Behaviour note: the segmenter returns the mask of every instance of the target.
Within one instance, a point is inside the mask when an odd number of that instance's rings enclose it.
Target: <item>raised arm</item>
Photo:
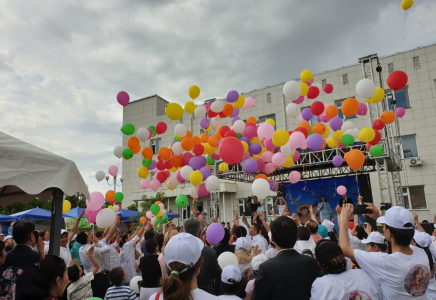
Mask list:
[[[277,207],[277,202],[278,204],[279,197],[277,197],[274,205],[275,206]]]
[[[74,235],[78,233],[78,229],[80,222],[81,219],[85,212],[85,208],[80,214],[77,219],[75,223],[75,224],[71,230],[68,235],[68,241],[71,241]]]
[[[341,212],[339,217],[338,215],[339,225],[339,243],[345,256],[355,261],[354,254],[354,249],[351,247],[348,232],[348,221],[352,218],[353,214],[353,205],[348,203],[344,203]]]
[[[315,213],[312,206],[310,206],[309,209],[311,217],[312,220],[318,223],[316,217],[316,211]]]
[[[257,214],[261,220],[264,227],[267,231],[268,232],[270,232],[270,230],[269,226],[264,217],[262,212],[257,212]]]
[[[275,210],[270,210],[270,213],[274,216],[275,220],[277,217],[274,211]],[[283,213],[283,212],[282,211],[282,213]]]
[[[113,237],[117,231],[117,228],[118,222],[120,219],[120,215],[117,215],[113,225],[111,226],[113,227],[109,227],[105,230],[109,229],[108,233],[105,236],[105,238],[108,244],[109,244]]]
[[[109,245],[105,244],[103,241],[99,241],[97,237],[94,234],[93,237],[93,241],[97,251],[97,253],[94,252],[93,256],[94,255],[98,255],[107,253],[111,250],[110,249]]]
[[[416,229],[421,232],[425,232],[424,228],[422,226],[419,222],[418,215],[417,216],[416,212],[412,211],[413,217],[414,215],[414,220],[416,225]]]
[[[38,237],[37,242],[37,249],[40,255],[40,258],[41,260],[45,258],[45,251],[44,253],[45,244],[41,237]]]
[[[91,271],[95,276],[99,269],[99,265],[97,261],[94,257],[94,246],[93,246],[87,251],[85,251],[87,255],[93,264],[94,267],[92,271]]]

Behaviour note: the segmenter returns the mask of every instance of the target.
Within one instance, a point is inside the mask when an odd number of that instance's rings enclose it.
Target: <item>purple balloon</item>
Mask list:
[[[201,167],[199,168],[205,167],[207,163],[207,161],[206,157],[205,157],[201,155],[202,156],[198,156],[198,160],[200,161]]]
[[[310,150],[315,151],[319,150],[323,145],[324,143],[324,139],[321,135],[314,133],[308,137],[307,140],[307,146]]]
[[[203,176],[203,180],[205,180],[211,175],[211,171],[210,169],[206,167],[202,167],[200,170],[200,172],[201,172]]]
[[[316,116],[316,118],[317,122],[321,122],[321,117],[320,116]]]
[[[192,157],[189,161],[189,166],[192,167],[193,170],[198,170],[202,167],[201,164],[201,159],[200,161],[199,157]]]
[[[211,223],[213,224],[209,225],[206,231],[206,235],[209,242],[209,243],[213,244],[217,244],[221,242],[221,241],[224,237],[225,232],[223,226],[219,223]]]
[[[201,118],[203,119],[200,119],[200,127],[204,129],[208,129],[208,128],[210,124],[210,123],[209,119],[205,118]]]
[[[269,183],[271,192],[272,191],[277,191],[278,187],[278,183],[274,180],[270,180]]]
[[[250,159],[247,159],[244,166],[245,168],[245,172],[249,174],[252,173],[256,172],[258,169],[258,164],[256,160],[252,158],[248,158]]]
[[[219,147],[219,146],[222,140],[219,140],[217,144],[218,149]]]
[[[243,141],[247,143],[248,146],[249,144],[249,147],[251,143],[249,138],[247,137],[241,137],[240,141],[242,142]]]
[[[237,117],[239,114],[239,109],[234,107],[233,113],[229,116],[231,117]]]
[[[302,118],[307,121],[311,120],[311,119],[313,116],[313,114],[310,108],[306,107],[308,108],[304,108],[301,113]]]
[[[148,166],[149,171],[150,170],[154,170],[152,169],[156,168],[156,161],[152,160],[152,162],[150,166]]]
[[[336,157],[335,155],[333,159],[332,162],[333,160],[333,165],[336,167],[338,167],[342,165],[344,160],[343,160],[342,156],[338,155],[336,155]]]
[[[237,101],[239,97],[239,93],[236,91],[233,90],[229,92],[228,93],[226,98],[227,102],[232,103],[236,102]]]
[[[249,151],[250,153],[255,155],[260,153],[262,150],[262,146],[258,143],[252,143],[249,147]]]
[[[242,120],[241,119],[238,115],[237,117],[232,117],[232,121],[231,122],[232,124],[238,120]]]
[[[341,129],[343,122],[343,120],[339,117],[333,117],[330,121],[330,126],[333,131],[336,131]]]

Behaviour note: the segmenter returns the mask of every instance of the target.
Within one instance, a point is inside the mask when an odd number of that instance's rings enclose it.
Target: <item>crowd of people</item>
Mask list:
[[[2,236],[0,243],[0,299],[55,299],[84,300],[94,297],[111,300],[235,299],[261,300],[268,299],[343,299],[347,300],[388,299],[436,299],[435,263],[436,259],[436,226],[433,235],[428,235],[420,224],[416,214],[402,207],[396,206],[382,212],[371,203],[365,203],[368,214],[363,215],[365,222],[361,224],[347,196],[336,208],[339,233],[335,229],[332,209],[324,196],[317,205],[300,206],[298,212],[291,213],[284,200],[279,198],[276,203],[279,214],[269,221],[254,196],[254,208],[250,220],[234,211],[233,224],[222,222],[224,236],[219,244],[211,244],[205,234],[207,225],[204,221],[194,217],[185,221],[180,228],[171,222],[161,225],[155,230],[148,220],[133,231],[123,232],[118,229],[118,215],[113,225],[102,231],[78,231],[80,216],[71,231],[62,230],[59,256],[48,255],[50,234],[44,231],[37,232],[33,223],[25,222],[12,223],[7,236]],[[228,252],[233,253],[238,263],[219,265],[218,258]],[[379,224],[380,233],[374,225]]]

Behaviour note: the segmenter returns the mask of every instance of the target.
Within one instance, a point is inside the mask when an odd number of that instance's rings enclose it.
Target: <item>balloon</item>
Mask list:
[[[153,204],[152,206],[151,204],[150,210],[152,213],[152,214],[156,216],[159,213],[161,208],[160,208],[158,204]]]
[[[271,124],[267,123],[263,123],[262,125],[261,123],[257,130],[258,136],[261,140],[268,140],[272,138],[274,134],[274,128]]]
[[[333,118],[337,116],[338,114],[338,109],[336,105],[331,105],[327,106],[327,107],[325,111],[326,115],[330,118]]]
[[[359,133],[358,137],[360,138],[358,139],[365,143],[369,143],[369,142],[373,141],[376,135],[375,131],[371,128],[363,128]]]
[[[193,101],[195,99],[200,95],[200,88],[198,86],[194,85],[192,85],[189,89],[189,95]]]
[[[312,120],[311,119],[313,116],[313,112],[312,114],[311,108],[307,107],[303,109],[301,113],[302,118],[306,121]]]
[[[282,153],[278,152],[278,153],[273,154],[271,161],[272,162],[274,166],[278,167],[282,166],[285,163],[286,159]]]
[[[115,194],[115,192],[111,190],[110,190],[106,192],[105,197],[108,201],[112,203],[113,202],[115,202],[114,196]]]
[[[142,149],[141,153],[144,158],[151,159],[153,158],[153,154],[154,154],[152,149],[150,147],[146,147]]]
[[[311,107],[311,111],[314,115],[318,116],[322,114],[323,113],[325,108],[324,104],[320,101],[316,101],[312,103]]]
[[[117,94],[117,100],[119,104],[125,107],[125,105],[126,107],[129,103],[130,98],[127,92],[122,91]]]
[[[358,169],[362,167],[365,161],[365,159],[364,155],[360,150],[354,149],[345,154],[344,159],[347,163],[349,167],[357,171]]]
[[[136,276],[131,279],[129,284],[132,290],[137,294],[141,293],[140,292],[139,283],[138,285],[139,281],[142,281],[142,276]]]
[[[118,170],[117,166],[113,165],[111,165],[108,170],[108,172],[111,176],[116,177],[118,172]]]
[[[216,113],[218,113],[222,111],[224,107],[224,104],[226,104],[222,101],[218,100],[213,102],[210,108],[210,110]]]
[[[152,212],[150,211],[149,210],[146,214],[146,217],[149,219],[151,219],[153,216]]]
[[[371,156],[376,157],[378,157],[384,154],[384,148],[380,145],[373,145],[372,147],[371,145],[370,152],[369,150]]]
[[[385,123],[383,123],[383,121],[379,119],[378,119],[374,121],[373,124],[373,129],[380,130],[384,128],[385,127]]]
[[[350,121],[345,121],[342,126],[341,129],[343,131],[345,131],[349,129],[354,129],[354,124]]]
[[[375,93],[376,87],[373,81],[369,79],[361,79],[356,85],[356,94],[363,98],[372,98]]]
[[[391,73],[390,73],[387,79],[387,83],[390,88],[395,91],[395,90],[399,90],[403,88],[407,85],[408,79],[408,78],[407,74],[403,71],[398,70]]]
[[[309,89],[308,85],[304,82],[299,82],[299,83],[301,87],[301,92],[300,96],[304,96],[303,97],[307,95]]]
[[[368,110],[366,105],[363,103],[359,103],[359,107],[357,113],[355,114],[362,116],[366,115],[367,114],[367,110]]]
[[[167,127],[166,123],[162,122],[158,122],[155,127],[156,129],[156,133],[158,134],[162,134],[166,132],[167,128]]]
[[[299,98],[301,94],[301,88],[300,84],[296,81],[292,81],[294,80],[286,82],[283,88],[283,94],[288,100],[293,101]]]
[[[366,102],[371,103],[377,103],[381,102],[384,98],[385,96],[385,92],[382,88],[376,87],[376,89],[374,95],[369,99],[365,99]]]
[[[296,104],[294,103],[289,103],[286,107],[286,112],[288,116],[293,118],[297,117],[298,113],[298,108]]]
[[[122,133],[126,135],[132,135],[135,131],[135,127],[131,124],[127,123],[129,124],[124,124],[121,129]]]
[[[124,149],[122,146],[116,146],[113,151],[114,155],[118,158],[121,158],[122,157],[122,153]]]
[[[226,103],[228,104],[225,104],[222,113],[223,111],[224,116],[226,116],[227,117],[232,115],[234,111],[235,108],[234,107],[232,104]],[[254,99],[253,100],[254,102]]]
[[[239,96],[238,92],[233,90],[229,92],[228,93],[226,97],[227,102],[232,103],[236,102],[238,100]]]
[[[314,133],[307,138],[307,146],[310,150],[315,151],[321,149],[324,143],[324,139],[320,134]]]
[[[156,130],[155,126],[149,126],[148,129],[151,137],[152,135],[152,137],[156,136],[157,132],[156,134]]]
[[[341,185],[342,186],[338,186],[337,189],[337,193],[342,196],[346,194],[347,190],[346,187]]]
[[[333,91],[333,85],[329,84],[325,84],[324,87],[324,92],[328,94],[332,93]]]
[[[279,147],[283,146],[288,143],[289,139],[289,134],[286,130],[282,129],[280,129],[276,131],[273,136],[272,141],[274,145],[274,146]]]
[[[344,116],[348,117],[353,115],[356,114],[359,108],[359,103],[356,99],[352,98],[348,98],[342,102],[341,109],[342,112]]]
[[[258,169],[258,165],[257,161],[252,158],[250,158],[246,160],[244,165],[245,171],[245,172],[249,174],[251,173],[255,173]]]
[[[149,173],[149,169],[147,167],[141,166],[142,167],[138,168],[137,173],[139,177],[144,179],[148,177]]]
[[[330,137],[327,141],[327,144],[329,148],[333,149],[338,147],[337,143],[333,137],[331,139]]]
[[[199,121],[201,122],[199,123],[201,128],[206,129],[210,126],[210,122],[209,119],[205,118],[203,118]]]
[[[289,175],[289,179],[291,184],[294,184],[298,182],[301,178],[301,174],[297,171],[291,171]]]
[[[244,121],[240,120],[236,120],[238,121],[235,121],[231,127],[236,133],[240,133],[242,134],[245,129],[246,125],[245,125]]]
[[[239,113],[239,109],[235,107],[233,107],[233,113],[229,116],[233,118],[235,117],[238,117]]]
[[[331,129],[335,131],[340,130],[343,124],[343,120],[339,117],[333,117],[330,121],[330,125]]]
[[[203,176],[203,180],[206,180],[210,175],[211,177],[211,170],[207,167],[202,167],[200,170],[200,171]]]
[[[183,116],[183,108],[177,103],[168,103],[165,107],[165,112],[169,119],[170,118],[172,120],[180,120]]]
[[[117,192],[116,194],[115,192],[114,199],[117,203],[121,203],[124,198],[124,196],[122,192]]]
[[[240,162],[244,154],[244,148],[241,142],[241,141],[236,138],[232,137],[229,137],[222,140],[218,148],[219,152],[219,155],[223,161],[227,163],[232,165],[236,164]],[[273,128],[270,124],[267,125],[271,126]]]
[[[395,111],[395,115],[400,118],[402,118],[405,114],[406,111],[405,110],[403,107],[398,107]]]
[[[341,139],[341,143],[345,146],[352,146],[354,143],[354,137],[352,135],[348,134],[344,134]]]
[[[292,149],[296,149],[301,147],[302,143],[304,142],[306,138],[304,134],[302,132],[294,131],[290,136],[289,140],[289,144]]]
[[[305,82],[310,82],[313,78],[313,73],[309,70],[303,70],[300,75],[301,80]]]
[[[313,127],[313,133],[316,133],[322,135],[326,132],[327,128],[323,123],[316,123]]]
[[[194,113],[196,109],[196,105],[191,101],[189,101],[185,103],[184,108],[187,113]]]
[[[90,211],[95,211],[99,209],[103,206],[105,200],[103,194],[102,194],[99,192],[94,192],[90,194],[90,201],[87,201],[87,209]]]
[[[403,0],[401,4],[402,9],[405,11],[411,8],[414,2],[412,1],[414,0]]]
[[[255,104],[255,99],[251,97],[247,97],[246,99],[245,97],[244,109],[248,109],[253,107]]]
[[[203,180],[203,176],[201,172],[197,170],[195,171],[194,171],[190,174],[189,179],[190,183],[194,186],[199,186]]]
[[[380,117],[381,121],[386,124],[390,124],[394,122],[396,118],[396,116],[394,112],[390,111],[386,111],[382,113]]]
[[[67,200],[64,200],[63,205],[63,214],[69,213],[67,212],[70,211],[71,207],[71,203]]]
[[[320,93],[320,92],[319,88],[315,86],[310,86],[307,95],[308,100],[309,99],[314,99],[318,97]]]
[[[229,265],[233,265],[238,266],[238,260],[235,254],[231,252],[226,251],[221,253],[218,258],[218,263],[222,270],[223,269]]]
[[[163,223],[167,223],[169,219],[170,218],[166,215],[163,215],[162,220]]]
[[[149,188],[150,186],[150,181],[146,179],[144,179],[140,181],[140,185],[141,189],[145,190]]]
[[[100,170],[96,172],[95,177],[99,183],[101,181],[105,178],[105,174],[104,171],[103,171]]]
[[[196,118],[203,118],[205,116],[206,112],[207,112],[205,107],[203,106],[200,106],[196,107],[194,114]]]
[[[206,231],[206,237],[210,244],[216,244],[220,243],[224,236],[225,232],[224,228],[223,227],[220,223],[213,223],[209,225]]]
[[[153,191],[157,191],[159,188],[161,183],[160,182],[158,179],[153,179],[152,181],[151,179],[150,186]]]
[[[189,200],[187,196],[183,194],[179,194],[176,198],[176,205],[179,207],[186,207],[186,206],[189,202]]]
[[[228,170],[229,167],[227,163],[222,162],[219,166],[219,170],[220,172],[224,172]]]
[[[337,131],[333,133],[332,137],[336,142],[340,142],[344,134],[345,133],[341,130],[337,130]]]
[[[338,155],[337,155],[335,156],[334,156],[332,161],[334,166],[337,167],[341,166],[342,165],[344,160],[343,160],[342,156]]]
[[[252,185],[252,191],[254,195],[258,197],[259,200],[266,198],[269,194],[270,190],[269,183],[264,179],[255,179]]]
[[[208,177],[205,182],[206,190],[210,192],[211,192],[219,188],[220,181],[219,180],[215,175],[212,175]]]
[[[150,131],[146,128],[141,127],[141,128],[138,129],[136,133],[136,137],[141,141],[145,142],[146,141],[150,138]]]
[[[300,104],[304,101],[305,97],[304,96],[300,96],[300,97],[293,101],[291,101],[295,104]]]
[[[112,226],[116,218],[116,215],[114,211],[110,209],[106,208],[104,208],[97,214],[96,219],[96,223],[98,227],[102,228],[106,228]]]
[[[245,102],[245,97],[243,95],[239,95],[239,96],[237,101],[233,103],[233,106],[238,109],[242,108],[244,106]]]
[[[189,166],[186,166],[182,167],[182,168],[180,172],[181,177],[186,180],[189,180],[190,175],[193,171],[193,168]]]
[[[163,160],[166,161],[170,159],[172,155],[171,150],[167,148],[164,147],[160,149],[158,153],[159,157]]]

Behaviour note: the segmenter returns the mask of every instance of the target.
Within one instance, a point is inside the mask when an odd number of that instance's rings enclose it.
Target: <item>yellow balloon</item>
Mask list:
[[[203,144],[205,151],[207,154],[211,155],[215,153],[215,147],[210,146],[207,142],[206,144]]]
[[[259,138],[257,137],[252,137],[254,138],[250,138],[250,144],[255,143],[256,143],[260,144],[261,142]]]
[[[200,94],[200,88],[198,86],[194,85],[189,88],[189,95],[193,100],[197,98]]]
[[[63,204],[63,214],[68,213],[70,211],[71,207],[71,203],[67,200],[65,200]]]
[[[172,168],[168,170],[171,172],[176,172],[178,168],[174,167],[173,166]]]
[[[190,183],[194,186],[199,186],[203,180],[203,176],[201,172],[197,170],[198,171],[194,171],[190,174],[189,179]]]
[[[243,107],[245,103],[245,99],[244,96],[240,95],[239,96],[239,97],[237,101],[233,103],[233,105],[234,107],[239,109]]]
[[[301,92],[300,96],[306,96],[308,92],[309,88],[307,84],[305,82],[301,82],[299,83],[301,87]]]
[[[156,215],[156,218],[160,218],[162,215],[162,211],[158,211],[160,212]]]
[[[212,128],[212,126],[210,123],[209,126],[207,129],[204,129],[205,132],[210,132]]]
[[[248,144],[244,141],[241,142],[244,148],[244,153],[246,153],[247,152],[249,148]]]
[[[183,116],[183,108],[177,103],[168,103],[165,108],[166,115],[172,120],[180,120]]]
[[[144,179],[148,177],[149,173],[149,169],[147,167],[141,166],[142,167],[138,168],[137,173],[139,177]]]
[[[196,106],[193,101],[188,101],[187,103],[186,101],[184,108],[187,113],[194,113],[196,108]]]
[[[293,158],[292,156],[288,156],[287,158],[286,156],[285,164],[284,162],[283,167],[287,168],[291,168],[294,164]]]
[[[301,72],[300,77],[302,81],[306,82],[310,82],[313,78],[313,73],[309,70],[305,70]]]
[[[329,138],[327,142],[328,147],[329,147],[333,149],[333,148],[337,148],[338,146],[336,140],[333,138]]]
[[[342,130],[337,130],[337,131],[333,133],[332,137],[336,142],[340,142],[344,133]]]
[[[286,130],[282,129],[278,129],[274,134],[272,138],[272,143],[273,141],[274,146],[279,147],[284,146],[289,140],[289,134]]]
[[[362,142],[369,143],[373,140],[374,140],[375,136],[375,131],[371,128],[362,128],[364,129],[360,130],[358,137]]]
[[[373,96],[369,99],[365,99],[365,102],[372,103],[377,103],[381,102],[384,98],[385,96],[385,92],[382,88],[378,87],[376,87],[376,90]]]
[[[275,121],[272,119],[268,119],[264,122],[267,123],[271,124],[273,126],[275,126]]]
[[[109,205],[108,208],[113,210],[114,209],[113,205]]]
[[[258,155],[260,156],[265,152],[267,151],[262,145],[262,150]]]
[[[219,171],[223,172],[227,171],[229,166],[228,165],[227,163],[223,162],[219,165]]]
[[[329,136],[330,132],[330,128],[327,126],[326,125],[326,130],[324,134],[322,134],[323,139],[324,138],[327,138]]]
[[[403,10],[407,10],[411,8],[413,5],[414,1],[412,0],[403,0],[401,4]]]

